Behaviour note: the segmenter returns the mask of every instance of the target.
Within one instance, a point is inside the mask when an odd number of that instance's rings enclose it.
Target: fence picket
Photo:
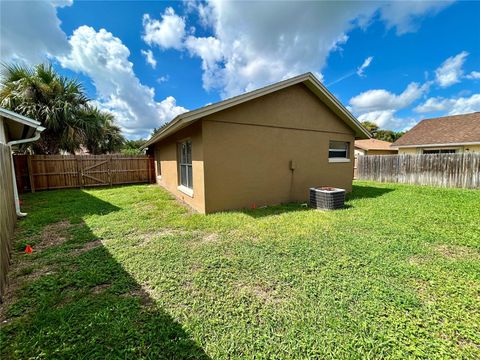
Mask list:
[[[404,154],[398,155],[370,155],[357,157],[357,179],[378,181],[383,182],[394,182],[410,184],[427,185],[443,187],[475,188],[480,188],[480,153],[460,153],[458,154],[430,154],[408,155]]]
[[[41,190],[80,187],[80,188],[94,186],[108,186],[133,183],[145,183],[152,182],[154,177],[151,175],[150,166],[152,160],[149,156],[97,155],[80,156],[70,155],[27,155],[28,168],[24,169],[16,169],[18,179],[19,177],[30,178],[30,190]]]

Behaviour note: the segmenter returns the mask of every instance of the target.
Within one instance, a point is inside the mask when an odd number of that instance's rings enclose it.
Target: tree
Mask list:
[[[405,132],[397,132],[390,130],[380,129],[380,127],[376,124],[372,122],[368,121],[365,121],[361,124],[373,135],[371,136],[375,139],[391,142],[395,141],[402,136]]]
[[[135,155],[144,154],[144,150],[139,149],[147,140],[143,139],[138,139],[140,140],[126,140],[123,147],[121,151],[122,154],[131,155]]]
[[[118,143],[121,139],[120,129],[113,123],[113,116],[100,111],[91,106],[81,83],[57,74],[50,64],[41,64],[34,67],[4,64],[1,71],[0,92],[0,106],[39,121],[46,129],[42,134],[40,139],[32,145],[34,152],[41,154],[57,154],[63,151],[73,153],[84,145],[93,149],[95,153],[113,150],[119,148]],[[93,146],[94,141],[100,142],[100,144]]]
[[[114,118],[112,114],[108,112],[102,111],[94,107],[88,107],[83,116],[88,117],[92,123],[97,125],[88,130],[91,132],[87,132],[86,137],[85,146],[91,154],[97,154],[114,153],[120,151],[125,143],[125,139],[121,133],[121,129],[114,122]]]
[[[404,134],[406,132],[396,132],[389,130],[378,130],[375,135],[375,138],[381,140],[390,142],[394,142]]]
[[[158,127],[153,128],[153,130],[151,132],[150,137],[156,136],[155,135],[169,124],[169,122],[167,122],[161,125],[157,128]]]
[[[371,133],[374,138],[376,133],[379,129],[379,126],[372,122],[368,121],[364,121],[363,123],[362,121],[362,125]]]

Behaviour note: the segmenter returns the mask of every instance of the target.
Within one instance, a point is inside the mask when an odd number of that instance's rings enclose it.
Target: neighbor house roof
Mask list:
[[[439,145],[463,145],[480,143],[480,111],[474,113],[442,117],[422,120],[404,135],[392,144],[393,147],[409,147]]]
[[[354,142],[355,147],[365,150],[395,150],[390,147],[391,143],[386,141],[375,139],[364,139],[362,140],[355,140],[355,144]]]
[[[259,89],[236,96],[198,109],[181,114],[176,117],[142,146],[144,148],[172,134],[193,122],[203,117],[229,108],[234,106],[297,84],[303,83],[335,113],[355,132],[355,136],[361,138],[369,138],[370,134],[360,123],[340,102],[334,95],[330,93],[327,89],[313,74],[309,72]]]

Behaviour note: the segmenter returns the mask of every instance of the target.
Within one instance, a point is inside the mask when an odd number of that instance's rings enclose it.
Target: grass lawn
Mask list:
[[[24,210],[30,214],[18,223],[13,264],[10,274],[11,286],[1,313],[1,358],[189,358],[193,359],[242,358],[480,358],[480,191],[475,191],[357,182],[345,210],[330,212],[315,211],[296,204],[204,216],[192,213],[159,187],[151,185],[85,190],[65,190],[24,195]],[[33,255],[22,254],[26,243],[33,244]]]

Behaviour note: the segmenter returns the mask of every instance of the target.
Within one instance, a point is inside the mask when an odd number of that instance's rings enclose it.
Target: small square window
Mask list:
[[[329,158],[332,159],[339,158],[344,159],[348,159],[349,157],[349,144],[348,142],[338,141],[330,141],[329,144]]]

